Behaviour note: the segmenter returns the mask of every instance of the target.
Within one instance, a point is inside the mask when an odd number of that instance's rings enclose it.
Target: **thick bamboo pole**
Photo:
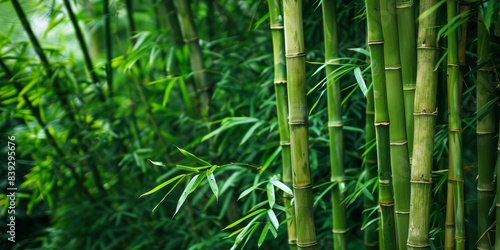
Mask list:
[[[379,184],[379,204],[381,212],[381,237],[380,245],[384,249],[396,249],[396,241],[394,223],[394,203],[391,180],[390,153],[389,128],[389,117],[387,104],[386,81],[384,70],[384,40],[381,27],[379,0],[366,0],[366,7],[368,30],[368,44],[370,51],[374,97],[375,119],[376,142]]]
[[[290,131],[287,119],[288,115],[287,81],[286,74],[286,66],[285,49],[284,32],[283,17],[281,9],[281,4],[279,0],[268,0],[270,19],[270,27],[272,34],[273,47],[274,65],[274,82],[276,97],[276,101],[278,125],[280,140],[282,160],[282,165],[283,181],[287,186],[292,187],[292,170],[290,144]],[[296,240],[297,242],[297,236],[294,217],[294,208],[291,203],[292,196],[284,192],[284,202],[287,210],[286,217],[288,221],[287,225],[288,235],[288,241],[289,249],[297,249]]]
[[[419,70],[417,74],[414,110],[414,141],[411,180],[410,219],[409,224],[408,249],[429,249],[430,206],[431,202],[432,176],[434,139],[434,129],[437,117],[437,73],[434,69],[436,63],[439,55],[439,49],[437,41],[437,32],[436,28],[437,16],[437,11],[433,11],[429,16],[419,21],[417,44],[417,66]],[[435,5],[438,2],[434,0],[422,0],[420,3],[420,13],[424,13]]]
[[[477,65],[484,64],[477,72],[476,99],[477,101],[477,125],[476,129],[477,135],[478,177],[477,187],[478,197],[478,239],[477,249],[491,249],[494,242],[494,237],[490,227],[495,221],[495,213],[489,213],[490,209],[494,201],[496,187],[494,175],[496,135],[496,107],[491,103],[495,97],[495,86],[492,81],[493,75],[493,68],[490,62],[491,57],[489,33],[482,19],[482,14],[478,13],[478,23],[477,21],[478,40],[477,44],[478,58]]]
[[[295,202],[295,215],[297,231],[297,245],[298,249],[316,249],[317,242],[314,221],[314,217],[312,191],[312,181],[310,171],[308,139],[308,113],[306,93],[305,64],[305,50],[303,33],[302,14],[302,0],[285,0],[283,3],[284,12],[286,63],[287,71],[289,120],[292,164],[293,176],[293,183]]]
[[[330,154],[331,180],[334,184],[331,195],[333,226],[333,239],[334,249],[347,249],[346,234],[348,230],[346,223],[346,209],[344,204],[342,204],[345,178],[343,156],[344,152],[343,133],[342,108],[341,105],[342,102],[340,82],[334,78],[333,74],[338,62],[334,60],[338,57],[338,45],[336,11],[336,1],[332,0],[323,0],[322,6],[324,33],[326,73],[327,81],[328,122],[330,145]]]
[[[391,165],[394,193],[396,228],[396,232],[398,247],[403,250],[406,246],[408,236],[410,201],[410,168],[408,148],[408,143],[406,133],[406,127],[405,116],[404,97],[402,78],[401,63],[399,49],[398,29],[397,25],[395,0],[381,0],[380,3],[382,28],[384,39],[384,50],[387,98],[390,121],[390,137]]]

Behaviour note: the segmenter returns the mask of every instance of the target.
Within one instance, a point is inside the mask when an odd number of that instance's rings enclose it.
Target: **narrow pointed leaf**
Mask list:
[[[258,247],[260,248],[261,244],[262,245],[266,238],[269,231],[270,224],[268,223],[266,223],[262,231],[258,241]]]
[[[207,179],[209,183],[211,189],[217,200],[218,200],[218,194],[219,190],[213,173],[211,171],[207,171],[206,173],[207,175]]]
[[[357,66],[354,70],[354,74],[357,81],[358,85],[360,88],[364,96],[366,97],[368,93],[368,90],[365,81],[364,81],[362,73],[360,68],[358,67]]]
[[[266,187],[268,200],[270,208],[272,209],[274,205],[276,200],[275,198],[274,185],[270,182],[269,182]]]
[[[199,174],[193,177],[188,184],[181,195],[181,196],[178,201],[176,210],[174,214],[174,216],[175,216],[187,198],[190,193],[191,188],[192,188],[199,176]]]
[[[279,226],[279,222],[276,215],[272,209],[269,209],[267,212],[269,218],[275,229],[278,230]]]
[[[293,191],[286,185],[280,181],[276,179],[272,179],[271,182],[271,183],[279,189],[286,193],[290,195],[293,195]]]
[[[150,161],[153,165],[165,167],[165,165],[161,162],[151,161],[153,160],[148,159],[148,161]]]
[[[197,157],[191,153],[183,149],[176,146],[177,148],[182,154],[190,159],[195,161],[201,164],[202,165],[206,166],[211,164],[206,161],[202,159]]]
[[[222,230],[225,230],[231,228],[237,225],[243,221],[253,216],[264,213],[267,210],[265,209],[258,209],[260,210],[253,211],[253,212],[238,220],[227,226]]]
[[[140,196],[139,197],[145,196],[156,192],[162,188],[178,179],[183,177],[187,175],[183,174],[181,175],[179,175],[168,180],[157,186],[151,190],[145,193]]]

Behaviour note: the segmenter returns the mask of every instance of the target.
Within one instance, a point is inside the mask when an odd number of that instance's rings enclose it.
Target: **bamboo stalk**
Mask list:
[[[389,127],[389,117],[387,104],[386,81],[384,70],[384,40],[381,27],[379,1],[373,0],[367,0],[366,3],[368,31],[368,44],[370,51],[374,97],[376,142],[379,183],[379,204],[381,212],[381,235],[380,246],[384,249],[396,249],[396,241],[394,223],[394,203],[391,179],[390,154]]]
[[[298,249],[316,249],[317,242],[314,221],[314,216],[312,190],[312,181],[310,171],[308,136],[308,113],[306,93],[305,62],[305,51],[302,18],[302,1],[285,0],[283,3],[284,14],[285,34],[285,48],[288,88],[288,102],[290,134],[293,181],[293,185],[295,202],[295,217],[297,232],[297,245]]]
[[[370,147],[371,143],[376,143],[375,139],[376,139],[374,122],[375,122],[373,87],[371,87],[367,95],[365,138],[365,147]],[[372,148],[365,152],[364,164],[365,182],[370,180],[376,177],[377,161],[377,153],[376,148]],[[366,249],[379,249],[379,236],[377,230],[377,226],[376,222],[364,228],[364,244]],[[373,201],[365,196],[363,203],[364,210],[374,208],[377,204],[377,196],[375,193]],[[365,211],[363,219],[365,221],[370,221],[376,218],[376,213],[370,216]],[[372,190],[373,186],[369,186],[368,189]]]
[[[106,67],[105,65],[106,73],[106,77],[108,88],[108,94],[110,98],[114,96],[113,89],[113,79],[112,64],[111,66],[112,60],[112,56],[111,33],[111,20],[109,8],[109,0],[104,0],[103,3],[104,16],[105,30],[105,35],[106,57]]]
[[[459,76],[458,53],[458,34],[456,28],[448,29],[448,57],[447,61],[448,83],[449,135],[449,169],[453,169],[452,171],[453,175],[451,180],[454,184],[455,226],[455,232],[456,250],[465,249],[465,236],[464,213],[464,197],[462,157],[462,132],[460,112],[461,112],[460,105],[461,101]],[[448,23],[450,24],[457,14],[457,2],[454,0],[447,0],[447,13]]]
[[[388,110],[390,119],[390,137],[391,165],[394,193],[396,228],[396,235],[399,249],[405,249],[408,237],[410,201],[410,170],[408,147],[408,143],[406,133],[406,127],[405,116],[400,114],[405,114],[404,99],[404,95],[402,79],[401,62],[399,50],[399,43],[395,4],[395,0],[380,0],[382,30],[384,38],[384,52]],[[404,44],[412,41],[400,41]]]
[[[497,173],[496,177],[497,177],[496,181],[497,185],[497,194],[498,194],[500,193],[500,185],[497,184],[500,183],[500,174],[500,139],[498,140],[497,149],[497,156],[496,169]],[[498,195],[497,195],[496,198],[496,218],[500,218],[500,196]],[[496,248],[494,249],[498,249],[500,247],[498,243],[500,243],[500,230],[497,229],[495,234]],[[498,126],[500,129],[500,119],[499,122]],[[499,133],[499,138],[500,136],[500,131]]]
[[[280,143],[282,150],[282,167],[283,181],[287,186],[292,187],[292,173],[290,143],[290,130],[287,119],[288,115],[288,111],[287,102],[288,102],[287,93],[286,63],[285,52],[284,29],[280,0],[269,0],[268,4],[270,16],[270,27],[272,34],[274,66],[274,82],[276,97],[276,101],[278,124],[280,139]],[[284,202],[287,210],[286,217],[288,221],[287,225],[288,235],[288,241],[289,249],[297,249],[296,240],[297,242],[297,236],[294,217],[294,208],[291,203],[292,196],[284,192]]]
[[[177,15],[184,41],[189,47],[189,53],[191,66],[194,73],[195,86],[199,101],[200,114],[202,118],[208,119],[209,112],[210,96],[209,92],[210,88],[203,65],[203,59],[199,42],[199,39],[195,27],[190,8],[190,1],[186,0],[174,0],[174,4],[177,11]]]
[[[402,77],[404,96],[405,117],[408,146],[409,159],[412,159],[413,148],[414,126],[414,114],[413,116],[414,106],[417,66],[416,33],[416,27],[414,9],[414,0],[397,0],[397,18],[400,53],[402,72]]]
[[[430,216],[433,159],[434,139],[434,130],[437,118],[437,73],[434,69],[436,63],[439,55],[439,51],[436,26],[437,20],[437,11],[434,11],[425,18],[420,20],[418,29],[417,52],[417,66],[419,69],[416,80],[416,88],[414,110],[414,142],[412,163],[410,211],[409,232],[407,245],[409,249],[429,249],[430,245],[429,240]],[[438,3],[434,0],[422,0],[420,3],[420,13],[424,13]]]
[[[495,139],[496,121],[495,106],[491,104],[495,96],[495,87],[492,81],[493,68],[489,62],[491,58],[491,54],[489,42],[489,33],[482,19],[482,14],[478,12],[478,20],[477,24],[478,36],[477,48],[478,52],[478,65],[484,64],[477,72],[476,98],[477,102],[477,128],[476,126],[477,140],[478,172],[477,192],[478,194],[478,249],[491,249],[493,245],[494,241],[493,233],[490,228],[495,220],[495,213],[488,212],[494,201],[495,193],[495,181],[494,174],[496,137]]]
[[[99,77],[98,77],[92,62],[89,51],[82,32],[80,26],[78,25],[78,21],[72,9],[71,4],[68,0],[63,0],[64,4],[71,22],[75,31],[76,37],[82,51],[87,71],[90,75],[93,82],[98,92],[98,96],[101,102],[105,102],[105,97],[103,93],[102,89],[99,85]]]
[[[342,202],[343,198],[343,188],[345,184],[344,166],[343,157],[344,152],[342,110],[341,103],[342,102],[340,82],[334,78],[334,72],[337,67],[338,61],[334,60],[338,58],[338,47],[337,26],[335,0],[323,0],[322,5],[325,51],[325,61],[326,65],[325,70],[327,81],[328,122],[330,146],[330,154],[331,180],[334,185],[331,192],[331,196],[333,225],[332,229],[334,249],[347,249],[346,235],[347,231],[345,206]]]

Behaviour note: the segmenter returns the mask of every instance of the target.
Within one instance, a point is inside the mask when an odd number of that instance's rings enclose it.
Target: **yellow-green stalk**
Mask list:
[[[281,9],[281,4],[279,0],[268,0],[270,19],[270,27],[272,34],[273,47],[274,65],[274,82],[276,97],[276,101],[278,125],[280,140],[282,160],[283,183],[292,188],[292,170],[290,144],[290,132],[287,119],[288,115],[286,66],[284,32],[283,17]],[[291,204],[291,199],[294,198],[285,192],[284,193],[284,202],[287,210],[286,217],[288,221],[287,225],[289,249],[297,249],[296,240],[297,242],[297,236],[294,217],[294,208]]]
[[[390,138],[391,164],[394,194],[395,208],[396,233],[398,246],[401,249],[405,249],[408,237],[408,230],[410,203],[410,168],[407,137],[406,130],[405,114],[404,99],[401,65],[397,24],[395,0],[381,0],[380,3],[382,28],[384,39],[384,52],[387,95],[387,99],[390,122]]]
[[[380,245],[384,249],[396,249],[396,241],[394,219],[394,203],[391,179],[390,154],[389,123],[389,117],[387,104],[386,81],[384,70],[384,40],[382,32],[379,1],[375,0],[366,0],[366,6],[368,33],[368,44],[370,51],[371,65],[374,96],[375,122],[377,158],[378,166],[379,188],[379,204],[381,212],[381,230]]]
[[[285,0],[283,3],[284,14],[285,38],[285,48],[288,88],[288,102],[290,134],[293,181],[294,196],[295,202],[295,217],[297,232],[297,245],[298,249],[316,249],[317,242],[314,221],[313,201],[312,192],[312,181],[310,171],[308,136],[308,113],[306,93],[307,93],[305,70],[305,51],[302,18],[302,0]]]
[[[408,240],[407,245],[408,249],[429,249],[430,245],[429,240],[430,215],[432,180],[433,155],[434,143],[434,129],[437,117],[437,73],[434,69],[436,63],[439,55],[439,49],[437,41],[437,32],[436,28],[437,16],[437,12],[435,11],[419,21],[417,44],[417,65],[419,69],[417,73],[416,88],[414,110],[414,141],[411,178],[411,188],[410,211]],[[420,13],[424,13],[438,3],[434,0],[422,0],[420,3]]]

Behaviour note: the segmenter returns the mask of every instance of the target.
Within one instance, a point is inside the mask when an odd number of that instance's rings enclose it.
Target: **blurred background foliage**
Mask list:
[[[13,134],[16,138],[16,183],[18,190],[16,217],[16,246],[2,240],[0,248],[34,249],[229,249],[235,239],[226,238],[232,231],[221,229],[243,217],[254,205],[266,200],[266,192],[254,192],[238,201],[241,191],[281,173],[281,163],[273,80],[272,46],[267,5],[265,1],[237,0],[193,1],[190,6],[203,61],[203,71],[209,84],[209,115],[202,114],[191,63],[189,47],[180,34],[174,4],[171,0],[126,1],[79,0],[75,1],[45,0],[41,1],[19,1],[23,13],[16,12],[11,1],[0,2],[0,57],[2,65],[0,72],[0,128],[2,139]],[[353,196],[347,209],[350,249],[362,247],[362,200],[357,198],[370,195],[373,190],[361,189],[363,154],[372,144],[365,145],[365,98],[350,70],[360,67],[369,84],[364,13],[364,1],[338,1],[339,51],[349,69],[342,73],[342,85],[347,192]],[[330,202],[327,193],[329,185],[329,149],[323,64],[324,60],[321,9],[318,1],[304,1],[304,23],[307,69],[311,166],[314,183],[316,224],[319,250],[332,247]],[[178,152],[176,145],[213,164],[226,166],[214,174],[220,191],[216,201],[208,184],[200,186],[186,201],[182,209],[173,217],[182,188],[174,189],[153,213],[152,209],[166,195],[163,191],[137,199],[140,195],[184,171],[175,165],[196,166],[194,162]],[[469,142],[464,153],[467,166],[466,187],[475,181],[474,124],[464,128],[464,142]],[[464,121],[474,116],[473,94],[473,81],[464,91]],[[285,228],[282,224],[275,240],[266,241],[261,249],[283,249],[287,248]],[[444,195],[438,185],[432,219],[438,221],[444,218]],[[437,128],[436,152],[446,152],[446,127]],[[22,24],[22,15],[27,20],[39,44],[35,44]],[[442,230],[436,222],[432,232],[436,243],[442,239]],[[68,6],[73,12],[84,39],[77,36]],[[5,194],[0,194],[1,215],[6,215]],[[475,187],[469,187],[467,202],[474,203]],[[250,249],[256,248],[258,239],[255,235],[246,246]],[[475,205],[467,206],[466,214],[475,214]],[[446,176],[437,171],[436,180],[445,180]],[[1,178],[0,187],[5,190],[7,178]],[[86,52],[91,60],[92,70],[86,63]],[[153,164],[149,160],[164,163],[164,167]],[[6,155],[7,149],[1,145],[1,155]],[[467,227],[475,227],[472,216]],[[7,223],[6,216],[2,216],[2,224]],[[0,176],[7,176],[1,167]],[[285,214],[279,213],[280,222]]]

